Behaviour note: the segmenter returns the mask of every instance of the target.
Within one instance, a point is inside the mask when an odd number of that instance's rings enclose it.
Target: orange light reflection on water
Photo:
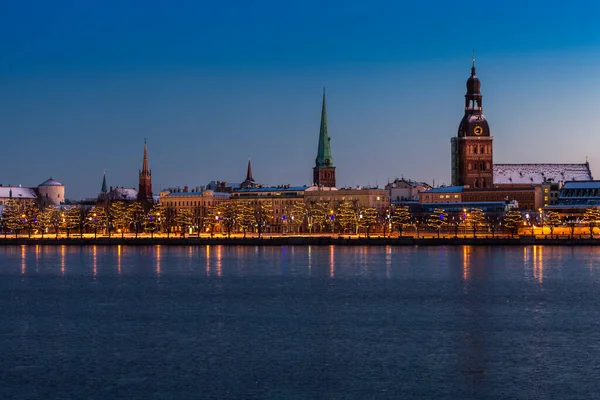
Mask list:
[[[471,246],[463,246],[463,280],[467,281],[470,277],[470,258],[472,249]]]
[[[64,277],[66,266],[66,250],[65,245],[61,245],[61,273]]]
[[[26,272],[26,247],[25,245],[21,245],[21,273],[23,276]]]
[[[158,278],[161,274],[161,267],[162,269],[161,262],[161,245],[157,245],[155,246],[156,252],[156,274]]]
[[[533,275],[536,280],[541,284],[543,280],[543,247],[534,245],[533,248]]]
[[[219,245],[218,244],[217,249],[216,262],[217,276],[220,277],[222,276],[222,250],[223,246]]]
[[[97,247],[95,244],[92,249],[93,267],[93,275],[94,279],[96,279],[97,273]]]
[[[210,252],[211,250],[210,245],[206,245],[206,275],[209,276],[210,276],[210,269],[211,271],[210,262]]]
[[[331,278],[334,278],[335,276],[335,257],[334,246],[332,245],[330,246],[329,273]]]

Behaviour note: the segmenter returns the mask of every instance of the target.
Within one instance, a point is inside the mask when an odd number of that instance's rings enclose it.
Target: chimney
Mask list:
[[[114,191],[113,190],[113,188],[111,185],[110,187],[110,192]]]
[[[184,191],[186,194],[188,191],[188,186],[184,186],[183,192]]]

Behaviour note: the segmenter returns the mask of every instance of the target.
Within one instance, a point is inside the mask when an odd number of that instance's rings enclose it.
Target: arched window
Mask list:
[[[485,166],[484,162],[481,162],[480,164],[480,168],[481,170],[485,170]]]
[[[473,148],[473,153],[476,154],[477,154],[477,145],[474,145]]]
[[[486,183],[486,179],[484,178],[482,178],[481,186],[484,187],[485,187]],[[486,199],[487,201],[487,198]]]
[[[480,149],[481,153],[481,154],[485,154],[485,147],[482,145]]]
[[[476,177],[473,182],[474,182],[473,185],[476,189],[478,186],[478,180]]]

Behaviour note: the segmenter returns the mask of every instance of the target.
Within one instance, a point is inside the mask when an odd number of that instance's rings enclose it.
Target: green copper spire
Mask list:
[[[320,130],[318,146],[318,152],[316,160],[316,167],[333,167],[334,165],[332,155],[331,157],[330,138],[328,133],[327,120],[326,103],[325,92],[325,88],[323,88],[323,92],[322,109]]]
[[[107,193],[108,189],[107,191],[106,175],[104,171],[104,173],[103,180],[101,189],[101,193],[103,194]]]

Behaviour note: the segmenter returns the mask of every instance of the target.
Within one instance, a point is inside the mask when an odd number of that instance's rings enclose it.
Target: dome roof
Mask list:
[[[63,184],[55,180],[51,177],[51,178],[39,185],[40,186],[64,186]]]
[[[469,94],[480,94],[481,83],[475,72],[475,67],[473,66],[471,70],[471,75],[468,79],[466,83],[466,87],[468,95]]]

